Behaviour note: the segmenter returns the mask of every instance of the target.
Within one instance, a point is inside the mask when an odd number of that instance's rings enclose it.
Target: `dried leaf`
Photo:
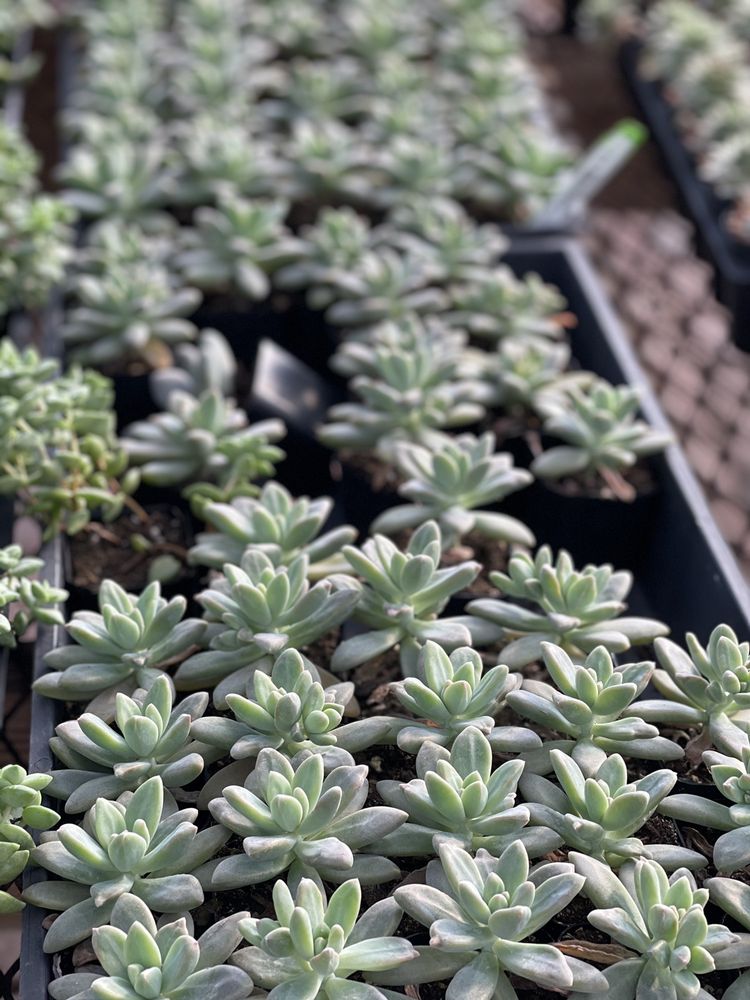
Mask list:
[[[555,943],[554,946],[563,953],[571,957],[604,965],[609,966],[626,959],[637,957],[633,952],[619,945],[590,942],[583,940],[573,939]]]

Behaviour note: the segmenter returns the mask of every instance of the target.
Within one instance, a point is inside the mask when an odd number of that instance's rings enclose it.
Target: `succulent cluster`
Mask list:
[[[0,549],[0,608],[6,609],[0,615],[0,646],[13,647],[34,621],[44,625],[64,625],[64,618],[57,605],[66,602],[68,591],[50,585],[46,580],[35,578],[45,564],[42,559],[24,556],[20,545],[10,545]]]

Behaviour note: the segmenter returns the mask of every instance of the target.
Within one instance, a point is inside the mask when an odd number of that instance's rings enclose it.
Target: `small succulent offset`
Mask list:
[[[449,749],[464,730],[471,726],[487,736],[495,753],[530,751],[542,745],[539,737],[529,729],[512,726],[496,726],[495,719],[509,696],[521,683],[520,675],[510,673],[507,666],[499,664],[486,671],[480,654],[468,647],[460,647],[449,654],[436,642],[428,640],[420,652],[415,675],[393,683],[391,689],[401,705],[418,718],[400,729],[397,738],[398,747],[410,753],[417,753],[427,740]]]
[[[549,404],[548,397],[567,393],[571,386],[585,384],[595,377],[589,372],[568,369],[572,351],[567,343],[554,341],[538,336],[521,335],[501,339],[494,353],[487,353],[483,359],[482,374],[484,385],[482,399],[487,405],[498,406],[511,413],[542,413]]]
[[[702,795],[680,794],[670,796],[661,803],[659,812],[675,819],[722,831],[714,845],[713,862],[718,872],[733,872],[750,863],[750,739],[746,731],[728,723],[724,730],[724,745],[728,752],[705,751],[702,758],[710,770],[713,781],[725,800],[717,802]],[[732,729],[735,738],[730,744]]]
[[[64,624],[64,617],[57,606],[68,599],[68,591],[51,586],[47,581],[32,579],[45,567],[42,559],[24,556],[20,545],[10,545],[0,549],[0,608],[6,609],[0,612],[0,647],[15,647],[17,640],[22,637],[33,621],[48,626]]]
[[[46,830],[55,825],[61,817],[54,811],[42,805],[42,791],[51,782],[51,776],[44,773],[27,774],[24,768],[16,764],[10,764],[0,768],[0,887],[10,886],[26,867],[34,842],[26,827],[37,830]],[[23,903],[14,895],[0,888],[0,914],[15,912],[23,908]]]
[[[628,663],[615,667],[610,654],[604,646],[596,646],[581,664],[575,664],[564,650],[551,643],[543,642],[542,647],[543,660],[552,683],[530,679],[524,680],[522,689],[508,693],[507,702],[512,711],[564,736],[558,741],[545,740],[543,749],[527,756],[527,766],[534,771],[550,770],[549,751],[554,747],[571,756],[587,776],[594,775],[609,753],[617,753],[625,757],[667,761],[683,757],[682,747],[659,735],[658,728],[640,719],[622,717],[649,682],[654,670],[653,662]]]
[[[636,389],[625,385],[615,386],[599,378],[586,387],[575,386],[563,397],[552,398],[543,424],[545,434],[562,439],[566,444],[549,448],[534,459],[531,468],[534,475],[554,480],[570,476],[605,475],[629,469],[641,458],[664,450],[673,440],[670,434],[655,430],[637,417],[639,395]]]
[[[174,350],[174,365],[152,371],[149,380],[149,390],[154,401],[162,409],[166,408],[171,393],[176,390],[198,397],[206,390],[219,391],[223,397],[235,396],[237,369],[237,361],[230,345],[219,331],[209,328],[201,330],[195,343],[178,344]]]
[[[388,780],[377,782],[378,793],[384,802],[407,813],[410,821],[373,846],[390,857],[432,855],[437,844],[450,840],[469,851],[485,848],[496,857],[514,840],[521,840],[530,856],[540,856],[560,846],[561,840],[557,834],[542,827],[525,828],[531,816],[525,806],[516,804],[516,787],[525,764],[519,760],[509,761],[492,770],[492,746],[479,729],[469,726],[457,737],[450,751],[431,742],[424,743],[416,759],[417,779],[404,783]]]
[[[175,679],[177,688],[192,690],[216,686],[213,696],[215,707],[226,708],[226,695],[230,692],[243,693],[248,681],[264,657],[276,657],[286,648],[301,649],[342,623],[351,613],[360,596],[351,577],[332,576],[311,585],[308,578],[308,561],[305,555],[296,556],[288,566],[276,567],[268,556],[259,551],[250,550],[243,556],[239,566],[226,564],[222,575],[198,596],[208,622],[209,649],[192,656],[178,667]]]
[[[374,973],[408,964],[417,953],[409,941],[394,935],[402,916],[402,910],[392,897],[371,905],[360,919],[361,887],[355,877],[340,885],[328,900],[323,889],[310,879],[302,879],[293,894],[289,886],[281,879],[274,884],[273,899],[276,918],[252,918],[241,921],[240,930],[251,947],[238,950],[231,961],[246,971],[257,985],[270,990],[269,996],[299,1000],[387,1000],[395,995],[389,990],[382,991],[366,983],[349,980],[350,975],[361,972],[368,981]]]
[[[203,206],[197,210],[194,229],[186,229],[183,238],[184,249],[176,257],[176,266],[182,270],[187,281],[206,291],[236,292],[253,300],[263,300],[271,291],[270,275],[277,269],[295,260],[302,252],[302,243],[293,236],[283,223],[290,207],[283,201],[266,202],[246,200],[230,190],[219,195],[216,207]]]
[[[23,898],[34,905],[61,912],[45,939],[44,949],[47,953],[64,950],[89,936],[93,928],[108,923],[117,899],[126,893],[137,895],[153,910],[163,913],[179,913],[202,904],[203,894],[199,881],[192,872],[213,856],[229,837],[228,831],[217,825],[199,831],[195,825],[197,809],[180,810],[163,815],[164,789],[160,778],[156,775],[117,803],[100,798],[88,813],[83,825],[63,824],[52,838],[32,850],[32,860],[63,879],[36,883],[25,890]]]
[[[110,712],[115,692],[131,693],[138,688],[148,689],[164,670],[186,656],[193,646],[201,643],[206,627],[200,619],[184,618],[188,601],[180,595],[168,600],[161,597],[160,584],[153,581],[139,596],[127,594],[115,581],[103,580],[98,594],[99,612],[76,612],[66,627],[75,644],[60,647],[46,654],[45,663],[52,671],[34,681],[34,689],[45,696],[62,700],[81,701],[103,695]]]
[[[427,885],[406,885],[396,888],[395,900],[408,914],[430,929],[430,947],[418,947],[419,957],[401,969],[373,976],[375,983],[423,983],[452,976],[448,997],[471,995],[519,1000],[508,975],[518,976],[542,988],[570,990],[599,995],[606,983],[601,974],[584,962],[566,957],[552,945],[527,941],[578,895],[585,881],[568,863],[545,863],[530,870],[526,850],[519,840],[507,847],[499,858],[480,848],[475,857],[447,840],[439,845],[440,862],[431,861],[427,868]]]
[[[313,499],[306,497],[294,498],[281,483],[270,481],[262,487],[258,498],[238,497],[228,504],[208,502],[202,510],[202,518],[215,530],[198,534],[195,545],[189,551],[190,564],[220,568],[226,563],[239,564],[247,549],[262,551],[277,565],[286,565],[303,553],[309,561],[309,573],[312,578],[321,578],[333,572],[345,571],[347,564],[339,554],[343,545],[352,543],[356,537],[356,528],[345,525],[320,533],[333,508],[333,500],[327,496]]]
[[[260,752],[254,769],[243,786],[231,785],[224,788],[221,797],[211,800],[209,809],[216,820],[234,834],[243,838],[244,853],[211,860],[197,873],[204,888],[216,890],[234,888],[265,881],[288,870],[287,880],[295,884],[302,878],[339,882],[348,877],[357,877],[365,884],[380,884],[397,878],[400,870],[394,863],[376,853],[359,854],[401,826],[408,817],[403,811],[386,806],[363,808],[369,791],[367,766],[339,766],[326,775],[321,755],[303,752],[291,761],[280,752],[267,748]]]
[[[286,429],[282,421],[270,418],[250,425],[246,412],[215,389],[206,389],[198,398],[176,389],[169,395],[166,411],[150,415],[149,419],[132,423],[125,431],[122,442],[131,462],[141,468],[144,482],[161,486],[186,485],[185,494],[199,509],[208,501],[228,501],[237,496],[257,492],[254,482],[259,477],[273,475],[275,464],[284,458],[284,452],[275,444],[285,436]]]
[[[330,667],[335,671],[351,669],[395,647],[399,648],[402,670],[413,676],[421,646],[428,640],[433,640],[448,650],[471,644],[472,634],[467,626],[468,618],[439,618],[450,597],[471,584],[479,572],[479,563],[468,561],[441,569],[442,541],[440,529],[435,521],[428,521],[411,536],[405,551],[401,551],[392,541],[380,534],[368,539],[361,547],[345,546],[343,552],[353,569],[364,581],[353,616],[370,630],[342,641],[333,654]]]
[[[532,547],[536,541],[531,531],[518,519],[494,510],[477,509],[501,501],[510,494],[530,484],[533,478],[527,470],[514,468],[511,454],[495,452],[495,436],[489,432],[478,437],[468,434],[447,438],[434,450],[412,444],[402,443],[397,446],[395,460],[406,480],[398,489],[399,494],[412,502],[389,508],[372,523],[371,531],[391,535],[411,529],[430,519],[436,520],[441,528],[443,543],[447,549],[458,544],[464,536],[472,532],[491,540]]]
[[[237,760],[248,760],[252,769],[252,759],[266,746],[278,750],[291,758],[303,750],[321,754],[328,770],[336,766],[354,764],[352,754],[378,743],[393,741],[394,720],[383,716],[360,719],[342,726],[341,721],[347,706],[353,697],[354,685],[347,681],[324,687],[297,650],[287,649],[276,659],[269,676],[259,669],[254,672],[247,686],[247,697],[236,693],[227,694],[226,703],[236,718],[212,717],[195,720],[191,734],[209,745],[227,751]]]
[[[542,546],[534,556],[521,552],[513,554],[506,573],[490,573],[490,580],[503,596],[514,600],[478,599],[467,606],[470,613],[496,627],[496,636],[511,640],[503,650],[503,662],[517,670],[541,657],[543,642],[555,643],[576,660],[580,660],[597,646],[602,644],[611,653],[625,652],[633,645],[645,644],[668,632],[668,628],[656,620],[637,617],[621,617],[619,613],[626,609],[625,600],[632,585],[632,575],[626,571],[614,571],[610,565],[587,565],[581,571],[576,570],[569,554],[562,549],[554,561],[550,547]],[[537,605],[534,611],[525,604]]]
[[[200,997],[204,1000],[248,1000],[253,990],[252,980],[242,969],[224,964],[242,940],[238,925],[249,914],[239,912],[216,922],[198,939],[194,940],[185,917],[158,926],[148,906],[136,896],[125,894],[115,903],[108,926],[94,928],[91,946],[105,974],[80,972],[54,980],[50,987],[50,996],[55,1000],[111,1000],[112,996],[124,1000],[186,1000],[190,997]]]
[[[154,775],[161,777],[167,800],[172,805],[171,790],[181,788],[195,780],[218,753],[212,755],[208,747],[191,739],[191,724],[202,716],[208,706],[208,694],[198,693],[190,696],[173,708],[173,686],[166,675],[160,675],[147,691],[139,690],[131,697],[121,692],[115,696],[115,719],[119,732],[92,713],[84,713],[78,719],[65,721],[58,725],[49,746],[64,768],[52,771],[48,794],[64,800],[66,813],[85,812],[99,798],[117,799],[124,791],[133,791]]]
[[[728,625],[722,624],[713,629],[705,649],[693,633],[686,634],[687,651],[666,638],[657,638],[653,646],[662,669],[656,669],[652,681],[663,698],[642,700],[631,706],[629,713],[648,721],[708,730],[706,735],[714,742],[720,738],[725,718],[750,709],[750,643],[738,641],[736,634]]]
[[[707,860],[698,853],[678,846],[659,844],[645,844],[634,835],[645,824],[678,780],[675,771],[664,769],[656,771],[630,783],[625,762],[619,754],[609,755],[592,775],[587,776],[573,759],[558,749],[551,749],[550,759],[560,786],[534,773],[524,773],[520,785],[530,813],[532,825],[542,825],[557,832],[567,846],[598,859],[615,869],[632,858],[650,858],[673,870],[681,866],[700,869]]]
[[[588,916],[589,922],[628,950],[631,955],[609,966],[603,973],[607,984],[601,995],[617,1000],[652,1000],[663,997],[687,1000],[703,996],[699,977],[719,968],[736,968],[744,962],[742,949],[738,957],[735,946],[741,939],[722,924],[708,924],[704,910],[710,894],[707,888],[698,889],[691,873],[683,868],[668,876],[661,865],[651,860],[630,861],[616,876],[606,864],[585,854],[572,853],[570,857],[578,873],[586,877],[584,892],[596,907]],[[570,1000],[583,1000],[574,992]]]

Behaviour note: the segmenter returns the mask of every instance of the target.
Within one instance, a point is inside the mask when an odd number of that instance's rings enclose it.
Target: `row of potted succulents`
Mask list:
[[[750,125],[746,97],[750,83],[748,65],[748,8],[744,0],[695,3],[682,0],[661,0],[647,4],[636,3],[614,4],[606,0],[589,0],[578,13],[582,24],[592,34],[612,29],[628,40],[622,51],[623,66],[637,102],[673,174],[683,200],[697,225],[700,249],[717,266],[717,294],[735,313],[735,336],[740,346],[747,345],[747,327],[750,316],[750,254],[748,250],[748,151],[750,147]]]
[[[289,93],[330,95],[329,63],[352,57],[358,81],[386,94],[391,49],[418,68],[426,52],[445,54],[459,88],[466,63],[486,67],[508,8],[493,1],[431,3],[417,16],[399,5],[244,5],[191,0],[166,19],[166,4],[82,6],[78,82],[66,108],[75,143],[64,170],[70,201],[94,223],[81,231],[62,330],[70,366],[2,344],[7,479],[0,486],[44,523],[51,553],[68,534],[77,566],[93,564],[101,576],[77,586],[76,566],[67,575],[73,613],[34,684],[36,696],[59,706],[49,773],[0,772],[4,881],[11,884],[29,859],[37,866],[22,898],[51,912],[43,949],[54,956],[53,998],[374,1000],[407,995],[511,999],[524,990],[620,1000],[700,997],[700,979],[739,1000],[749,977],[732,971],[750,967],[750,892],[729,875],[749,861],[748,649],[728,626],[717,625],[705,649],[690,635],[685,652],[653,617],[626,614],[632,575],[605,564],[578,568],[525,525],[523,496],[534,480],[550,482],[548,507],[589,498],[611,509],[613,526],[655,487],[648,460],[668,439],[640,418],[633,388],[611,384],[575,364],[566,328],[574,321],[559,290],[535,276],[520,277],[496,260],[508,243],[495,226],[432,187],[395,182],[390,205],[337,205],[342,188],[291,193],[184,183],[189,157],[171,138],[201,119],[231,146],[231,114],[237,101],[254,130],[238,143],[245,162],[286,131]],[[332,365],[340,400],[321,427],[290,437],[285,461],[283,423],[247,416],[259,332],[277,336],[321,374]],[[678,774],[658,762],[681,761],[716,796],[673,794]],[[182,507],[188,535],[168,536],[152,502]],[[54,591],[27,599],[29,614],[54,623]],[[23,967],[28,998],[39,994],[41,955]],[[172,190],[200,191],[187,201],[165,194],[166,163],[183,179]],[[144,420],[136,417],[135,375],[148,375]],[[317,63],[292,91],[295,52]],[[330,463],[344,490],[318,497]],[[312,497],[296,496],[283,484],[304,482]],[[0,899],[7,910],[21,905],[12,891]],[[660,668],[640,652],[653,642]],[[686,822],[703,832],[688,845]],[[651,682],[663,697],[640,698]]]

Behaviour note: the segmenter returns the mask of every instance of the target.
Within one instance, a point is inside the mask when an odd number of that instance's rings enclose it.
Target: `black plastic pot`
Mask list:
[[[619,58],[622,73],[678,190],[682,205],[691,218],[697,230],[696,242],[698,251],[715,269],[715,288],[718,299],[732,312],[732,335],[738,347],[750,351],[750,245],[737,241],[726,226],[725,215],[731,204],[719,197],[713,187],[701,180],[693,157],[684,144],[671,108],[659,83],[645,79],[639,72],[639,62],[642,45],[637,41],[628,41],[621,46]]]

